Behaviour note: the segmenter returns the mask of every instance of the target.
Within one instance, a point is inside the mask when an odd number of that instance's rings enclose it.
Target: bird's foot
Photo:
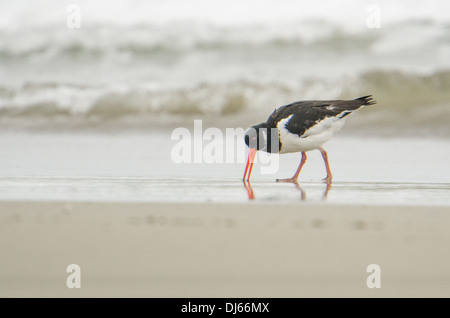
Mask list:
[[[282,182],[291,183],[298,184],[298,182],[296,178],[288,178],[284,179],[276,179],[276,182]]]
[[[332,183],[332,176],[327,176],[327,177],[322,179],[325,183],[330,184]]]

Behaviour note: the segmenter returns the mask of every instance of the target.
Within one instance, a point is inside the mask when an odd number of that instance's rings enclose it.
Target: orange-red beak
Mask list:
[[[255,156],[257,151],[256,148],[249,148],[249,153],[245,170],[243,178],[244,182],[245,180],[249,181],[253,165]],[[247,176],[247,172],[248,172],[248,176]],[[246,176],[247,178],[246,180]]]

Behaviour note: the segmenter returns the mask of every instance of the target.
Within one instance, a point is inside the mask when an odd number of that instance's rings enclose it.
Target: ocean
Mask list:
[[[3,127],[98,127],[161,127],[190,125],[193,119],[203,119],[212,126],[227,127],[233,123],[245,126],[265,120],[274,108],[297,100],[354,98],[372,93],[378,102],[377,106],[361,114],[362,120],[349,124],[349,132],[354,128],[372,134],[418,134],[448,136],[450,113],[450,4],[446,1],[377,1],[321,1],[310,3],[295,1],[208,1],[204,0],[186,1],[77,1],[45,0],[32,2],[20,0],[0,2],[0,122]],[[72,18],[78,13],[78,21]]]

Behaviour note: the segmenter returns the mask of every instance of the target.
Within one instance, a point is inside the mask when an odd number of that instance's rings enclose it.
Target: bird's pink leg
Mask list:
[[[302,156],[301,161],[293,177],[292,178],[282,179],[276,179],[277,182],[290,182],[297,183],[297,180],[301,170],[307,159],[306,153],[304,152],[302,152]]]
[[[324,160],[324,161],[326,168],[327,174],[326,178],[323,179],[325,182],[330,183],[332,182],[332,175],[328,160],[327,152],[322,148],[319,148],[320,151]]]

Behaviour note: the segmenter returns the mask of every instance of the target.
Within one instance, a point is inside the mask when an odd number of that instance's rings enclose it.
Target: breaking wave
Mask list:
[[[448,53],[449,47],[450,29],[448,23],[428,20],[414,20],[399,22],[371,33],[363,26],[345,26],[331,21],[310,19],[306,20],[280,22],[276,24],[261,25],[256,23],[235,27],[228,25],[216,25],[205,22],[199,23],[191,21],[176,21],[166,25],[138,24],[125,27],[114,25],[88,25],[79,30],[74,31],[57,25],[52,25],[14,29],[0,29],[0,57],[8,59],[20,58],[48,60],[71,58],[116,58],[121,59],[146,58],[171,54],[185,54],[190,51],[232,50],[253,48],[260,50],[276,49],[280,51],[289,48],[323,51],[331,49],[335,53],[358,50],[368,53],[379,54],[405,53],[410,50],[419,49],[424,45],[437,52]],[[405,39],[405,33],[411,36],[411,40]]]
[[[257,115],[262,119],[276,107],[298,100],[314,99],[353,98],[363,95],[372,94],[379,104],[370,112],[380,125],[395,122],[415,121],[431,127],[448,126],[450,115],[450,71],[437,72],[431,75],[419,75],[388,71],[372,71],[353,77],[347,77],[336,82],[313,78],[300,82],[296,85],[288,85],[280,83],[261,83],[242,80],[223,84],[202,84],[190,89],[155,89],[144,85],[131,87],[106,86],[82,86],[70,84],[37,84],[29,83],[17,89],[0,88],[0,120],[4,122],[14,119],[30,119],[43,118],[48,125],[55,119],[86,121],[95,120],[96,124],[130,118],[137,122],[151,119],[159,121],[163,121],[169,117],[176,121],[182,122],[193,117],[216,119],[217,123],[225,116],[251,120]]]
[[[66,27],[66,5],[57,0],[49,0],[47,10],[39,10],[41,3],[30,4],[25,0],[1,3],[1,9],[9,13],[0,23],[0,72],[6,76],[0,76],[0,125],[5,126],[21,122],[33,125],[40,123],[46,126],[75,123],[100,126],[127,122],[184,123],[194,118],[208,118],[213,125],[225,121],[246,124],[265,119],[274,108],[297,100],[318,99],[349,99],[371,94],[379,103],[368,111],[361,112],[362,116],[377,123],[377,127],[428,127],[447,131],[450,105],[450,27],[446,13],[447,1],[436,1],[443,9],[425,5],[419,0],[404,8],[385,0],[383,6],[383,28],[371,29],[366,26],[367,6],[357,1],[348,0],[349,6],[326,0],[328,10],[323,10],[323,5],[304,4],[294,1],[252,0],[242,6],[239,0],[213,2],[197,0],[195,8],[183,1],[111,1],[110,5],[103,7],[86,0],[79,1],[83,11],[82,26],[79,30]]]

